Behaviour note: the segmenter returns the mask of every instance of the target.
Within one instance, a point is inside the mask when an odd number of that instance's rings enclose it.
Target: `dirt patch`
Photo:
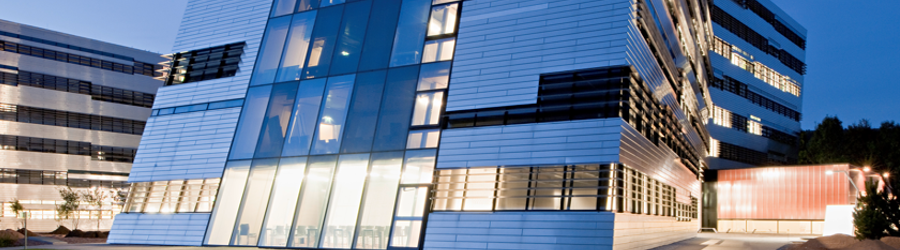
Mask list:
[[[888,245],[881,241],[875,240],[863,240],[844,248],[840,248],[840,250],[897,250],[897,248],[892,247]]]
[[[828,250],[821,242],[816,239],[811,239],[802,244],[791,247],[793,248],[787,248],[790,250]]]
[[[68,243],[69,244],[76,244],[97,243],[105,243],[107,239],[103,238],[93,238],[71,237],[66,237],[65,235],[53,234],[42,234],[39,236],[44,237],[48,237],[57,239]]]
[[[835,235],[820,237],[814,239],[820,242],[825,248],[830,249],[841,249],[849,246],[859,242],[859,241],[852,236],[847,235],[843,234],[835,234]]]
[[[26,237],[22,234],[16,231],[9,229],[4,230],[0,231],[0,237],[7,237],[17,239],[22,239]]]
[[[900,237],[888,236],[886,237],[881,238],[881,241],[890,246],[895,248],[900,249]]]

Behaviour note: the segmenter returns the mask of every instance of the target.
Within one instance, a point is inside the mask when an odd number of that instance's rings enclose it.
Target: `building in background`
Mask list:
[[[561,0],[361,0],[281,0],[207,1],[193,0],[188,3],[173,51],[165,86],[160,89],[130,176],[131,190],[123,213],[117,216],[108,242],[119,244],[246,246],[302,248],[381,249],[495,248],[644,249],[692,237],[700,227],[698,203],[709,137],[704,126],[711,101],[706,88],[711,67],[707,54],[714,42],[707,1]]]
[[[62,203],[58,190],[70,187],[77,191],[99,189],[114,192],[103,207],[81,205],[83,211],[75,213],[84,221],[79,227],[86,229],[95,228],[97,223],[86,222],[88,218],[103,217],[100,228],[110,228],[112,217],[121,210],[121,202],[115,202],[115,190],[127,191],[126,181],[157,90],[163,82],[155,78],[155,70],[164,59],[158,54],[16,23],[0,20],[0,208],[0,228],[18,228],[9,202],[17,199],[32,216],[28,228],[37,231],[50,231],[57,227],[55,206]],[[72,228],[71,222],[64,222],[66,226]]]
[[[797,164],[802,103],[803,78],[805,71],[806,30],[778,7],[769,0],[716,0],[710,8],[714,37],[709,56],[713,69],[713,76],[710,81],[709,91],[713,104],[708,110],[711,117],[706,126],[710,136],[710,148],[708,160],[711,171],[762,166]],[[715,192],[715,178],[706,178],[703,192]],[[703,227],[716,227],[715,217],[706,217]],[[715,207],[704,206],[706,216],[714,216]],[[716,176],[710,173],[707,177]]]

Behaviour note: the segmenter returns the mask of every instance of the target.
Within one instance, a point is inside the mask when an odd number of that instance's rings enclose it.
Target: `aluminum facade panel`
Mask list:
[[[528,104],[536,103],[539,74],[546,73],[625,64],[625,39],[632,12],[630,0],[611,0],[597,1],[587,0],[565,1],[542,0],[538,1],[466,1],[461,15],[456,52],[447,103],[447,111]]]
[[[0,121],[0,134],[5,135],[14,135],[50,139],[89,142],[95,145],[132,148],[137,148],[141,137],[137,135],[84,129],[45,125],[4,121]]]
[[[129,177],[129,182],[140,182],[183,179],[216,178],[221,177],[237,123],[241,108],[224,109],[151,117],[148,122]]]
[[[0,84],[0,103],[11,104],[78,113],[89,114],[134,120],[144,121],[150,116],[151,110],[146,108],[109,102],[93,100],[90,95],[86,95],[25,86],[12,86],[4,84]]]
[[[618,158],[620,133],[620,127],[623,121],[619,118],[558,122],[468,128],[456,129],[447,129],[442,132],[440,148],[438,154],[437,168],[457,168],[466,167],[564,164],[599,163],[617,162]]]
[[[57,171],[76,170],[125,173],[129,172],[132,164],[130,163],[103,161],[93,161],[90,156],[46,153],[23,151],[18,151],[0,150],[0,162],[4,162],[4,168],[42,170],[53,170]]]
[[[684,203],[690,204],[690,196],[699,197],[701,192],[701,184],[697,177],[686,167],[680,163],[677,156],[672,150],[665,146],[656,146],[628,124],[621,124],[622,136],[620,162],[628,166],[644,173],[649,177],[674,187],[677,189],[676,201]]]
[[[210,214],[206,213],[182,214],[152,214],[122,213],[115,217],[115,220],[107,240],[108,244],[135,244],[158,245],[176,245],[197,246],[201,245]]]
[[[32,26],[29,26],[4,20],[0,20],[0,30],[17,34],[29,36],[52,41],[61,41],[67,44],[95,50],[132,57],[137,61],[150,63],[154,63],[162,61],[157,53],[150,52],[124,46],[112,44],[100,41],[69,34],[61,33]],[[34,45],[61,51],[69,51],[83,53],[79,51],[36,43]],[[94,57],[112,58],[94,54],[85,54]]]
[[[496,212],[492,213],[454,212],[439,212],[430,214],[425,236],[424,249],[431,250],[458,249],[610,249],[613,244],[613,230],[616,214],[611,212]]]

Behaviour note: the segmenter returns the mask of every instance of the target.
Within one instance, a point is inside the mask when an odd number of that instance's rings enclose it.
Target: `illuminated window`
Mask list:
[[[425,42],[425,46],[423,54],[423,59],[422,63],[426,63],[438,61],[445,61],[452,60],[454,51],[455,43],[455,38],[445,38],[447,39],[434,40]]]
[[[145,213],[178,213],[211,212],[219,184],[219,178],[211,178],[209,179],[175,180],[169,181],[145,182],[133,183],[126,202],[124,211],[128,212]]]
[[[748,133],[754,134],[757,135],[762,135],[762,126],[759,122],[751,120],[748,120]]]
[[[728,128],[731,128],[732,126],[731,116],[731,112],[722,108],[717,106],[713,106],[713,120],[714,124]]]
[[[421,93],[417,95],[412,121],[412,126],[431,125],[435,125],[439,124],[441,111],[443,103],[444,92],[431,92],[429,93]]]
[[[431,17],[429,21],[427,36],[446,35],[455,33],[455,29],[458,12],[458,3],[432,7]]]
[[[440,136],[440,132],[439,128],[434,130],[420,130],[410,131],[408,138],[407,149],[430,148],[436,148],[438,145],[438,141]]]
[[[708,155],[710,157],[719,157],[719,141],[715,139],[711,138],[710,139],[710,145]]]

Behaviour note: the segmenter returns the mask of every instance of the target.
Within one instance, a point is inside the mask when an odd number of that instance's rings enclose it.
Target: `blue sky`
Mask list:
[[[827,115],[837,116],[847,125],[866,118],[876,125],[889,120],[900,121],[900,80],[895,76],[900,68],[900,14],[900,1],[792,0],[772,0],[808,30],[807,39],[807,59],[808,68],[803,90],[802,128],[811,129]],[[17,22],[155,52],[170,53],[187,0],[159,0],[149,1],[127,0],[93,0],[83,1],[61,0],[29,0],[25,1],[1,0],[3,6],[0,10],[0,19]]]

